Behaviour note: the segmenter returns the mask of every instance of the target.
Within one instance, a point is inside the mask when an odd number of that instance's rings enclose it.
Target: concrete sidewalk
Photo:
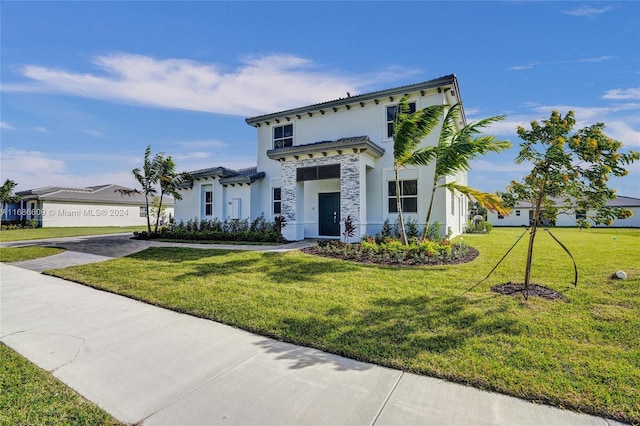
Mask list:
[[[272,340],[224,325],[155,307],[123,297],[9,265],[2,265],[0,285],[1,296],[0,340],[54,375],[121,421],[149,425],[243,425],[254,424],[277,425],[445,425],[528,425],[604,425],[617,423],[605,419],[566,411],[427,377],[402,372]]]

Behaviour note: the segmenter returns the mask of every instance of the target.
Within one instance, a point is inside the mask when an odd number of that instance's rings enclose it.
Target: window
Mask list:
[[[204,194],[204,212],[205,216],[212,216],[213,214],[213,191],[205,191]]]
[[[400,198],[402,211],[405,213],[417,213],[417,207],[418,203],[417,194],[417,180],[407,180],[399,182],[400,186]],[[388,181],[388,209],[389,213],[397,213],[396,188],[396,181]]]
[[[585,219],[586,221],[587,217],[586,210],[576,210],[576,220],[581,219]]]
[[[498,219],[504,219],[504,215],[500,214],[498,214]]]
[[[273,188],[273,213],[276,215],[281,214],[281,188]]]
[[[293,124],[286,125],[274,127],[273,140],[273,145],[274,149],[283,148],[293,146]]]
[[[515,210],[516,216],[520,216],[521,212],[520,214],[520,210],[516,210],[516,212]]]
[[[141,206],[139,210],[139,217],[147,217],[147,210],[146,206]]]
[[[316,166],[296,168],[296,179],[298,182],[303,181],[320,180],[325,179],[340,178],[340,164],[331,164],[333,165]]]
[[[396,117],[397,111],[397,105],[396,105],[386,107],[386,112],[387,134],[387,138],[393,138],[393,127],[394,121]],[[408,103],[409,109],[408,113],[414,113],[416,110],[416,104],[417,103],[413,102]]]

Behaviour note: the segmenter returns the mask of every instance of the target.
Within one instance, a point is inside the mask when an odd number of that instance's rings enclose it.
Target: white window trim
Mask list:
[[[420,200],[419,193],[420,195],[419,184],[419,179],[411,177],[405,178],[399,177],[399,182],[402,189],[402,182],[407,181],[416,181],[417,189],[416,195],[403,196],[402,194],[400,197],[402,203],[402,198],[409,197],[416,198],[416,211],[412,212],[402,211],[403,215],[415,215],[419,214],[420,208]],[[384,209],[387,215],[398,215],[398,212],[393,212],[389,211],[389,199],[396,196],[389,195],[389,182],[395,182],[395,178],[394,180],[387,180],[387,183],[385,191],[385,205]]]
[[[389,137],[387,127],[388,123],[387,118],[387,111],[388,107],[397,106],[398,102],[389,102],[384,105],[383,110],[383,135],[382,142],[392,142],[394,137]],[[416,111],[420,110],[418,99],[409,99],[408,102],[416,104]],[[401,96],[397,97],[398,101],[403,97]],[[394,101],[396,100],[396,96],[394,96]]]
[[[275,129],[279,127],[289,126],[288,125],[292,126],[292,133],[291,140],[292,138],[292,143],[291,147],[295,145],[295,126],[293,122],[286,122],[288,123],[274,124],[271,128],[271,145],[272,149],[279,149],[275,147],[276,138],[275,137]],[[280,138],[283,139],[287,139],[285,138]]]

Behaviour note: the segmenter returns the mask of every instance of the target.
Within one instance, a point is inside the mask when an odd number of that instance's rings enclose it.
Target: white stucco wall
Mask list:
[[[498,215],[496,213],[488,212],[488,221],[494,226],[527,226],[529,223],[529,216],[530,208],[521,208],[519,209],[514,209],[510,215],[506,216],[502,219],[498,219]],[[630,210],[634,213],[632,217],[625,219],[616,219],[610,227],[640,227],[640,207],[631,207]],[[556,221],[556,226],[563,227],[570,227],[575,226],[575,215],[564,214],[560,214]],[[606,225],[599,225],[596,227],[606,227]],[[516,215],[518,210],[520,212],[520,216]],[[591,222],[593,227],[597,226]]]
[[[340,107],[337,112],[327,108],[324,114],[315,111],[312,117],[305,115],[289,117],[291,121],[270,121],[269,125],[263,123],[257,128],[258,170],[266,173],[266,182],[280,181],[281,177],[281,162],[267,158],[266,152],[273,148],[273,128],[287,124],[293,124],[294,146],[303,145],[348,137],[367,136],[376,144],[385,149],[384,155],[372,161],[370,167],[363,168],[361,174],[366,181],[366,192],[361,196],[366,215],[361,216],[359,234],[374,234],[380,230],[385,220],[395,221],[397,215],[393,213],[389,214],[387,205],[388,195],[387,182],[393,179],[393,140],[387,137],[386,112],[387,107],[397,104],[399,97],[395,97],[392,102],[389,98],[382,98],[377,105],[371,100],[362,107],[356,101],[348,111],[345,107]],[[443,234],[450,228],[455,236],[463,231],[466,221],[467,202],[464,198],[462,212],[457,201],[455,214],[447,214],[449,197],[444,190],[439,190],[436,196],[431,222],[440,221]],[[409,169],[401,171],[401,179],[418,179],[419,191],[418,198],[418,214],[405,214],[421,224],[425,222],[433,175],[433,165],[415,170]],[[434,104],[442,104],[448,101],[443,93],[437,93],[435,89],[424,94],[414,93],[408,102],[415,102],[418,110]],[[316,236],[317,218],[310,214],[309,207],[305,205],[303,222],[295,225],[304,227],[304,237]],[[260,204],[267,205],[271,204],[271,190],[261,191]],[[425,142],[425,145],[436,145],[439,131],[435,130]],[[464,173],[456,178],[462,184],[468,183]],[[305,201],[315,199],[314,191],[311,198],[304,193]],[[305,190],[312,187],[305,181]],[[300,235],[301,230],[291,234]]]
[[[56,202],[44,201],[41,204],[41,223],[43,227],[82,227],[105,226],[129,226],[146,225],[146,217],[140,217],[140,206],[128,204],[108,204],[86,203]],[[173,207],[168,207],[164,213],[173,215],[174,211]]]
[[[186,222],[195,218],[199,220],[216,218],[223,220],[228,218],[253,220],[262,213],[262,209],[254,207],[257,195],[262,187],[258,183],[229,185],[223,186],[218,178],[208,178],[194,181],[191,189],[181,189],[182,200],[176,200],[175,205],[176,223],[182,221]],[[211,216],[205,216],[203,192],[210,189],[213,193],[213,211]],[[265,217],[270,218],[266,210]],[[268,209],[269,204],[264,207]]]

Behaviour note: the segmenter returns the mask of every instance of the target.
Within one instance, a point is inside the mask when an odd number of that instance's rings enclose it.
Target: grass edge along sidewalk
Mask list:
[[[572,288],[573,268],[570,259],[550,237],[537,239],[533,280],[563,293],[566,299],[553,301],[499,295],[490,291],[490,286],[522,278],[525,245],[519,246],[489,280],[468,293],[467,289],[483,278],[523,230],[519,229],[496,229],[490,235],[464,236],[466,242],[480,251],[479,257],[465,265],[403,268],[368,265],[318,257],[297,252],[277,253],[171,248],[152,248],[121,259],[52,271],[54,275],[178,311],[232,325],[273,338],[403,370],[434,376],[526,399],[633,423],[640,421],[640,372],[636,365],[640,349],[640,267],[636,259],[640,230],[598,229],[593,230],[557,229],[553,233],[569,247],[578,263],[581,279],[577,288]],[[611,279],[613,271],[625,269],[630,279],[623,281]]]
[[[112,226],[108,227],[55,227],[15,229],[0,230],[0,242],[8,242],[67,237],[98,235],[124,233],[146,230],[146,226],[133,226],[123,227]]]
[[[0,424],[12,425],[27,424],[52,424],[123,425],[101,409],[78,394],[49,373],[33,364],[4,344],[0,342],[0,358],[2,362],[0,366]]]

